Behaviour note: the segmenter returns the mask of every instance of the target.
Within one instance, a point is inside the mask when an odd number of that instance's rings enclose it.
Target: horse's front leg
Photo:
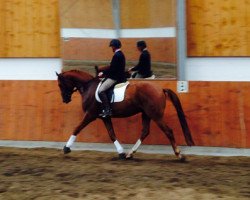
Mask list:
[[[124,150],[120,143],[118,141],[115,134],[112,123],[111,118],[103,118],[103,121],[105,125],[107,130],[110,137],[110,138],[114,144],[116,148],[119,155],[119,159],[126,159],[126,153],[125,155]]]
[[[71,151],[70,147],[72,146],[75,141],[77,136],[84,127],[85,127],[91,122],[95,120],[95,118],[91,117],[88,112],[86,112],[84,117],[80,124],[76,127],[73,133],[70,137],[68,141],[64,147],[63,152],[64,150],[64,154],[70,153]]]

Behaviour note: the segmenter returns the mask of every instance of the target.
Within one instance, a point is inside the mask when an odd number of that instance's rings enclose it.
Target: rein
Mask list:
[[[79,88],[77,86],[72,92],[72,94],[75,92],[79,91],[82,95],[86,89],[87,89],[89,85],[92,81],[97,80],[97,77],[95,77],[87,81],[82,84],[81,85]]]

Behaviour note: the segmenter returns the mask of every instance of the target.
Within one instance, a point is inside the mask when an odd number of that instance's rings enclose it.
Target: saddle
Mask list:
[[[109,103],[122,102],[124,99],[125,95],[125,91],[127,87],[129,84],[128,80],[127,82],[117,84],[113,87],[112,87],[106,92],[109,100],[111,102]],[[100,82],[97,87],[96,91],[95,92],[95,97],[98,102],[102,102],[101,101],[98,94],[99,87],[101,86],[102,82]]]

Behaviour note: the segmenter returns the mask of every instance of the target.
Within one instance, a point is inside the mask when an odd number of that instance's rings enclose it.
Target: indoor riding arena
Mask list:
[[[250,200],[250,25],[250,0],[70,0],[1,0],[0,5],[0,158],[0,200],[67,200],[76,199],[121,200],[126,199],[157,200]],[[143,101],[130,101],[139,103],[138,107],[149,104],[149,109],[156,112],[158,107],[163,108],[161,122],[152,117],[151,125],[145,128],[145,119],[150,121],[146,108],[133,116],[120,117],[111,116],[116,137],[115,143],[110,135],[113,129],[108,124],[110,118],[98,118],[87,125],[84,121],[93,105],[102,105],[95,100],[89,103],[84,97],[85,88],[84,84],[90,85],[91,80],[99,80],[96,76],[95,67],[108,66],[114,54],[109,46],[111,39],[118,39],[122,42],[121,50],[126,58],[126,71],[138,64],[140,53],[136,47],[137,41],[145,41],[151,57],[151,68],[155,79],[128,79],[128,84],[123,101],[112,103],[113,112],[128,99],[128,91],[136,85],[141,85],[138,95],[148,94]],[[71,78],[62,84],[62,77],[67,73],[83,73],[92,78],[70,92],[71,102],[67,104],[63,103],[66,85],[73,82]],[[156,102],[158,88],[165,101]],[[149,129],[149,135],[141,142],[141,134]],[[180,100],[181,107],[175,104],[176,98]],[[82,129],[77,137],[73,134],[78,130]],[[175,139],[176,147],[173,139],[171,129]],[[179,114],[183,108],[184,114]],[[128,105],[126,112],[130,111]]]

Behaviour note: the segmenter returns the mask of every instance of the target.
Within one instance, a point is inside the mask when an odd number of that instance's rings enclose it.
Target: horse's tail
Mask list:
[[[177,95],[172,90],[168,89],[163,89],[163,91],[167,94],[175,108],[178,115],[179,120],[184,134],[187,145],[191,146],[194,145],[195,145],[192,138],[190,130],[188,126],[184,112],[180,101]]]

